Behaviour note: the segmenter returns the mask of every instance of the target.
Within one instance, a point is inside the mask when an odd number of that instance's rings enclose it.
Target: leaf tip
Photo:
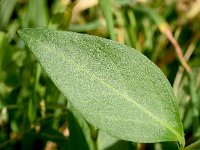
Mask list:
[[[23,31],[23,29],[19,29],[17,32],[17,33],[21,38],[21,35]]]
[[[24,30],[26,29],[19,29],[17,32],[17,33],[19,36],[19,37],[23,39],[24,35],[25,35]]]

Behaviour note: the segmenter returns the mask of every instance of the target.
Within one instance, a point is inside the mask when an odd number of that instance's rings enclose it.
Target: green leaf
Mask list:
[[[1,19],[0,26],[1,31],[3,27],[4,28],[9,22],[13,12],[14,12],[15,7],[17,3],[17,0],[7,1],[8,0],[4,0],[0,1],[0,21]]]
[[[94,36],[70,32],[56,31],[44,29],[23,29],[18,31],[19,35],[28,45],[50,77],[55,84],[60,90],[70,101],[77,110],[81,112],[85,119],[98,128],[105,131],[110,134],[124,140],[128,140],[136,142],[145,143],[168,141],[178,141],[184,146],[184,137],[183,128],[181,123],[177,104],[175,96],[169,83],[164,74],[147,58],[139,52],[134,49],[110,40]]]
[[[120,140],[114,137],[113,137],[102,131],[99,131],[98,142],[98,149],[101,150],[133,150],[137,149],[137,148],[133,146],[132,142]]]
[[[94,150],[94,145],[93,141],[91,137],[91,133],[90,128],[88,124],[83,118],[79,112],[75,110],[75,109],[71,103],[68,103],[68,108],[67,108],[71,113],[74,118],[75,121],[76,119],[76,122],[79,127],[81,131],[81,132],[78,132],[80,133],[72,136],[75,136],[76,138],[76,144],[77,142],[77,135],[79,135],[81,133],[82,133],[85,138],[85,142],[86,142],[90,150]],[[69,119],[69,123],[70,125],[70,121]],[[70,134],[71,136],[71,132],[70,130]]]
[[[88,145],[86,137],[85,137],[83,132],[84,132],[78,122],[78,119],[77,121],[75,117],[68,109],[68,120],[70,136],[69,137],[69,146],[68,146],[70,150],[92,150],[92,147],[88,147],[90,146]]]

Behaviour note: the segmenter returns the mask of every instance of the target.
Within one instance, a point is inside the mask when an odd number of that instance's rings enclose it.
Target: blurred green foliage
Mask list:
[[[100,0],[99,3],[95,0],[86,1],[82,0],[69,2],[66,0],[0,0],[0,149],[6,150],[19,149],[43,149],[47,150],[58,149],[81,150],[92,149],[116,150],[146,150],[157,150],[178,149],[177,144],[173,142],[150,144],[138,144],[126,141],[122,141],[92,127],[88,124],[72,106],[68,103],[66,99],[56,88],[37,62],[35,58],[15,32],[20,28],[37,27],[48,28],[86,33],[112,39],[138,49],[156,64],[158,65],[168,78],[174,89],[180,107],[180,111],[185,131],[186,144],[190,144],[200,137],[200,49],[200,4],[198,0],[180,0],[176,1],[170,0],[154,0],[150,1],[142,0]],[[162,20],[169,25],[174,36],[180,45],[185,58],[192,69],[190,74],[186,73],[181,66],[173,46],[164,34],[159,31]],[[156,12],[156,16],[151,14]]]

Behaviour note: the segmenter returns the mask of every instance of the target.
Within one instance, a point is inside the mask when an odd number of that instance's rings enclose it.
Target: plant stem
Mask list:
[[[155,10],[147,7],[143,7],[145,8],[142,8],[142,12],[143,11],[150,15],[151,17],[155,22],[159,28],[161,32],[165,35],[172,44],[174,47],[180,61],[184,68],[187,72],[188,73],[190,73],[191,69],[191,68],[188,64],[183,55],[182,50],[179,44],[173,36],[172,32],[171,31],[170,27],[166,21],[154,11]]]
[[[98,150],[98,143],[97,139],[98,141],[99,130],[94,127],[90,124],[89,125],[91,133],[91,137],[93,141],[93,144],[94,148],[93,146],[94,150]]]
[[[193,150],[197,148],[200,148],[200,138],[199,140],[184,148],[183,150]]]
[[[196,84],[195,77],[193,72],[192,71],[189,75],[190,80],[189,87],[191,99],[191,104],[192,104],[191,108],[192,112],[193,121],[192,125],[193,123],[193,131],[194,133],[197,132],[199,125],[199,107],[198,94],[196,90]]]
[[[167,35],[167,37],[173,45],[180,61],[183,66],[187,72],[188,73],[190,73],[191,69],[191,68],[188,64],[183,55],[181,48],[179,44],[175,39],[173,36],[171,31],[167,23],[163,23],[163,25],[160,29],[163,34],[165,34],[166,37]]]

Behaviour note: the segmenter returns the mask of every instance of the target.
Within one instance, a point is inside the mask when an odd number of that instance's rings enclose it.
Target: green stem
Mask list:
[[[98,141],[97,141],[99,130],[98,129],[94,129],[93,132],[92,137],[94,146],[94,150],[98,150]]]
[[[190,90],[191,100],[192,106],[192,110],[191,108],[193,115],[192,113],[193,117],[193,131],[194,133],[197,132],[199,125],[199,103],[198,96],[196,91],[196,87],[195,89],[196,85],[195,76],[193,72],[190,72],[189,76],[190,80],[189,88]]]
[[[88,122],[88,124],[90,128],[91,133],[91,137],[93,141],[93,146],[94,150],[98,150],[99,149],[98,147],[98,143],[97,139],[98,141],[99,130],[94,127],[90,124]]]
[[[183,150],[193,150],[199,148],[200,148],[200,138],[199,140],[184,148]]]

